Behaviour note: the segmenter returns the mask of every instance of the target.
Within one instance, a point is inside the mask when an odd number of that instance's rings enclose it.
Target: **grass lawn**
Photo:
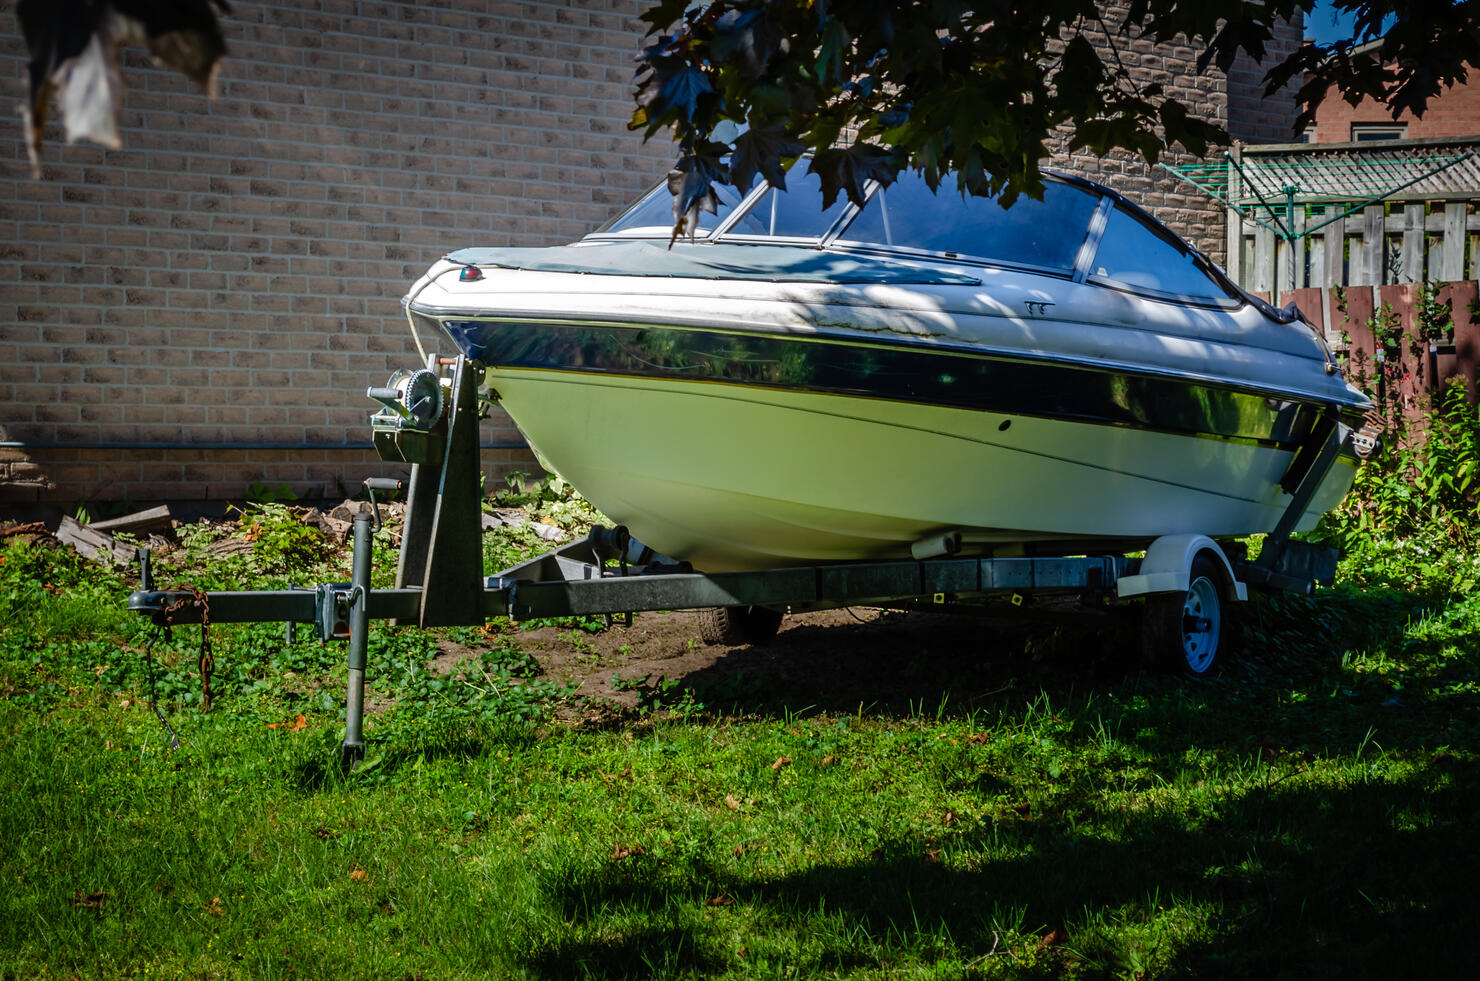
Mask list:
[[[367,764],[346,778],[334,766],[342,725],[343,648],[262,626],[214,627],[215,705],[201,713],[195,628],[182,628],[155,650],[158,700],[182,738],[176,750],[150,709],[145,628],[122,609],[130,581],[42,543],[12,539],[0,560],[0,978],[689,978],[1461,978],[1479,968],[1480,642],[1474,555],[1405,556],[1401,542],[1343,565],[1344,583],[1313,598],[1248,603],[1216,678],[1195,683],[1142,672],[1127,634],[1081,627],[976,636],[954,621],[920,627],[879,678],[878,698],[854,704],[794,688],[779,663],[756,652],[745,684],[726,688],[688,678],[640,679],[637,705],[599,711],[573,679],[546,671],[520,629],[373,632]],[[343,579],[347,560],[289,521],[259,516],[248,552],[210,560],[211,530],[189,530],[157,576],[216,588]],[[491,561],[536,544],[505,530],[488,537]],[[449,673],[427,667],[449,642],[474,655]]]

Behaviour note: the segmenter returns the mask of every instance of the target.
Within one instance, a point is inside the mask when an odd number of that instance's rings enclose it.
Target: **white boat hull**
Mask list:
[[[550,369],[493,368],[486,379],[535,450],[602,511],[655,549],[707,571],[772,568],[829,561],[907,558],[913,543],[942,532],[960,531],[967,542],[989,547],[1032,542],[1111,543],[1126,549],[1164,535],[1191,533],[1235,537],[1272,530],[1291,500],[1278,486],[1293,453],[1264,441],[1162,432],[1144,428],[799,390],[758,389],[719,381],[657,379]],[[1348,491],[1355,470],[1345,458],[1332,471],[1310,504],[1300,528],[1309,528]]]

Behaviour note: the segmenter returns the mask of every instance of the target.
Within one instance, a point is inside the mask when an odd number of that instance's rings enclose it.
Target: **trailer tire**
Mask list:
[[[1206,677],[1215,670],[1226,618],[1224,612],[1225,577],[1219,563],[1205,553],[1195,557],[1190,570],[1188,589],[1184,593],[1161,594],[1148,597],[1145,605],[1142,634],[1143,653],[1148,664],[1157,669],[1192,677]]]
[[[764,645],[775,637],[779,629],[783,616],[782,612],[761,606],[737,606],[729,607],[706,608],[699,612],[700,635],[706,644],[735,646],[744,645]]]

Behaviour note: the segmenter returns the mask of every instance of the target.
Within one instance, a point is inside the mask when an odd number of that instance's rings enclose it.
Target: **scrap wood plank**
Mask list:
[[[92,522],[86,526],[94,531],[110,534],[122,533],[144,533],[154,531],[169,531],[172,527],[172,516],[167,504],[115,518]]]
[[[64,544],[70,544],[85,557],[93,561],[107,564],[112,562],[129,563],[135,559],[135,546],[115,541],[110,535],[80,524],[70,516],[64,516],[56,533],[57,540]]]

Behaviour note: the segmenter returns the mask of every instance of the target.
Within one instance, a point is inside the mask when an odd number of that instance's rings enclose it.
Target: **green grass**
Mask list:
[[[156,649],[159,694],[184,742],[174,752],[148,706],[143,627],[121,610],[130,584],[64,553],[12,542],[0,560],[0,978],[228,977],[233,978],[1242,978],[1463,977],[1475,973],[1480,847],[1472,827],[1480,807],[1480,598],[1441,581],[1405,582],[1399,560],[1344,567],[1345,585],[1312,599],[1263,600],[1246,609],[1229,664],[1214,680],[1194,684],[1141,673],[1123,635],[1058,629],[983,657],[956,648],[902,652],[876,703],[858,706],[796,694],[758,651],[749,684],[719,693],[684,681],[663,694],[669,706],[592,729],[559,722],[554,711],[578,696],[545,676],[514,635],[451,632],[483,655],[458,678],[428,673],[426,635],[377,627],[371,647],[372,696],[393,708],[370,715],[367,765],[345,778],[334,764],[342,725],[343,649],[261,627],[216,627],[216,707],[201,713],[192,627]],[[341,557],[280,529],[268,529],[262,555],[207,566],[187,547],[158,576],[241,585],[258,557],[284,582],[344,571]],[[503,540],[489,548],[515,552],[535,544]]]

